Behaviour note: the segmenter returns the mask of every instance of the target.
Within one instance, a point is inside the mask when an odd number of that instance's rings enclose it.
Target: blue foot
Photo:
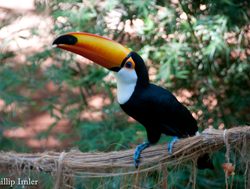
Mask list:
[[[134,162],[135,168],[138,168],[140,161],[140,155],[143,150],[150,146],[150,143],[148,142],[144,142],[144,143],[137,146],[134,153]]]
[[[174,143],[178,141],[179,140],[178,137],[174,136],[176,137],[173,137],[171,141],[170,142],[169,144],[168,142],[168,152],[171,156],[172,152]]]

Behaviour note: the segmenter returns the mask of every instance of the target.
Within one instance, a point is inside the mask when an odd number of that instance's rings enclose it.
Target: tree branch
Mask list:
[[[84,153],[77,150],[72,150],[68,152],[47,152],[30,154],[28,153],[4,152],[0,152],[0,170],[6,169],[15,171],[16,170],[24,170],[29,169],[50,173],[58,173],[58,166],[64,175],[70,174],[72,175],[81,174],[86,175],[89,177],[98,177],[113,176],[127,174],[133,174],[139,171],[147,171],[151,169],[157,169],[163,165],[176,165],[190,160],[194,160],[201,155],[207,153],[212,153],[226,146],[231,148],[241,144],[246,147],[248,146],[247,141],[249,142],[250,136],[250,126],[245,126],[243,127],[237,127],[226,130],[222,130],[208,129],[198,136],[191,137],[180,140],[174,144],[173,154],[169,155],[167,151],[167,145],[159,145],[153,146],[143,151],[141,157],[141,164],[139,170],[134,169],[133,157],[134,149],[121,151],[105,152],[88,152]],[[246,153],[243,158],[247,158],[250,159],[249,154],[245,148]],[[119,170],[122,168],[126,168],[129,172],[124,173]]]

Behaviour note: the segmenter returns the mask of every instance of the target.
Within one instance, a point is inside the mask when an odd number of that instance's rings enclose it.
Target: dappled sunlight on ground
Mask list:
[[[91,121],[102,121],[104,118],[103,107],[109,105],[111,103],[109,98],[108,98],[101,94],[99,94],[87,98],[88,108],[84,110],[81,114],[81,118],[82,120]]]
[[[1,52],[8,52],[13,51],[16,55],[10,60],[16,63],[24,63],[27,61],[27,57],[37,52],[42,51],[45,44],[48,44],[48,48],[53,40],[53,35],[51,35],[51,31],[53,24],[52,19],[44,14],[38,14],[35,12],[34,1],[32,0],[25,0],[21,2],[16,0],[8,1],[4,0],[0,0],[0,8],[2,15],[0,18],[3,25],[0,30],[0,41],[2,41],[0,46]]]
[[[50,132],[50,136],[47,138],[43,138],[39,139],[37,136],[42,133],[47,132],[50,127],[56,122],[55,118],[53,118],[47,113],[41,113],[30,119],[25,121],[24,125],[21,126],[16,128],[6,129],[3,134],[6,137],[14,139],[19,139],[24,140],[27,145],[35,150],[44,149],[58,149],[62,148],[62,149],[66,146],[70,144],[70,141],[59,141],[55,136],[59,133],[71,134],[71,126],[69,122],[65,119],[60,120],[56,125]]]
[[[0,0],[0,21],[4,24],[2,28],[0,28],[0,42],[1,40],[0,48],[2,53],[13,51],[15,56],[9,58],[9,62],[13,62],[17,64],[27,64],[27,57],[44,50],[44,46],[50,46],[53,39],[52,30],[53,26],[52,19],[48,16],[44,14],[37,14],[35,11],[34,0],[25,0],[21,1],[15,0],[10,1],[6,0]],[[59,140],[57,136],[59,133],[70,134],[72,126],[67,119],[63,119],[57,122],[48,112],[37,112],[32,109],[28,110],[24,110],[19,112],[20,114],[19,118],[21,123],[20,127],[16,127],[8,129],[4,128],[3,135],[6,137],[22,141],[34,150],[38,151],[46,149],[62,149],[70,145],[73,139]],[[58,87],[52,82],[48,82],[45,86],[44,90],[38,91],[34,93],[30,94],[31,98],[36,101],[38,105],[41,103],[43,98],[57,94]],[[0,99],[0,110],[7,113],[12,111],[17,108],[15,104],[6,105],[4,101]],[[47,132],[51,127],[52,129],[48,137],[37,137],[41,134]],[[49,59],[41,65],[46,66],[53,64],[53,59]],[[36,31],[35,36],[31,31]],[[52,126],[55,122],[56,126]]]
[[[108,98],[103,95],[99,94],[100,95],[95,95],[88,98],[87,101],[89,106],[93,108],[101,110],[104,107],[102,106],[106,106],[110,104],[111,103],[109,98]]]
[[[3,8],[9,9],[17,11],[31,11],[35,10],[34,0],[22,0],[21,4],[19,0],[0,0],[0,7]]]

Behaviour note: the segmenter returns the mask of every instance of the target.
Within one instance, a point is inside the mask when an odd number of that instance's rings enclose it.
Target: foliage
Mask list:
[[[248,0],[227,0],[219,1],[205,0],[193,1],[189,0],[181,1],[148,0],[144,1],[137,0],[73,1],[66,0],[60,1],[54,0],[48,2],[36,1],[36,11],[40,14],[49,14],[53,21],[53,28],[51,32],[55,36],[70,31],[84,31],[106,36],[125,44],[143,57],[150,70],[155,70],[156,74],[152,82],[164,86],[178,95],[195,115],[201,128],[223,126],[227,128],[237,125],[250,123],[249,111],[250,103],[250,72],[249,45],[250,37]],[[115,85],[113,80],[108,79],[109,73],[98,66],[86,64],[71,54],[54,49],[48,49],[46,44],[43,51],[28,57],[26,64],[18,65],[12,59],[16,52],[4,51],[0,55],[0,99],[5,102],[0,114],[1,130],[11,127],[24,126],[24,120],[29,117],[26,113],[33,112],[49,112],[55,119],[48,132],[43,133],[37,137],[48,137],[58,122],[63,119],[68,119],[73,126],[73,136],[79,139],[73,144],[84,151],[97,150],[116,150],[133,147],[146,138],[144,130],[138,123],[128,123],[128,118],[120,109],[116,102],[114,93]],[[91,109],[88,101],[89,97],[100,94],[111,102],[101,108],[102,120],[89,120],[82,117],[83,111]],[[20,149],[27,150],[24,144],[16,143],[0,134],[0,149]],[[47,84],[52,81],[56,88],[55,94],[47,94],[37,101],[33,94],[44,90]],[[189,177],[185,171],[171,172],[172,177],[180,178],[182,185],[187,184]],[[216,180],[213,184],[205,178],[210,174],[209,179],[217,177],[211,173],[203,173],[202,178],[207,183],[217,187],[224,186],[224,180]],[[57,136],[62,140],[72,137],[72,135],[62,135]],[[48,66],[43,64],[53,57],[53,63]],[[187,100],[182,91],[188,91],[190,95]],[[33,36],[38,35],[39,31],[33,30]],[[207,188],[201,183],[197,184],[202,188]],[[148,182],[155,182],[150,178]],[[183,186],[176,186],[177,189]],[[224,156],[220,155],[218,159]]]

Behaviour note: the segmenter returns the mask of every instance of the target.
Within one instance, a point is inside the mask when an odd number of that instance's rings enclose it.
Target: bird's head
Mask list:
[[[133,52],[126,47],[110,39],[93,34],[81,32],[72,32],[60,36],[55,39],[53,43],[57,47],[80,55],[87,58],[100,65],[112,71],[116,72],[116,75],[125,82],[134,82],[142,75],[144,82],[148,82],[147,70],[141,57],[137,53]],[[146,79],[143,78],[146,77]]]

